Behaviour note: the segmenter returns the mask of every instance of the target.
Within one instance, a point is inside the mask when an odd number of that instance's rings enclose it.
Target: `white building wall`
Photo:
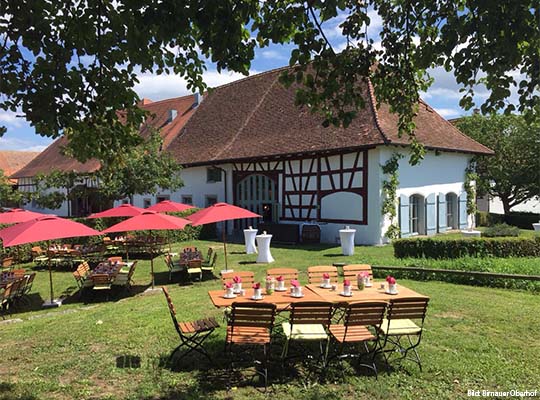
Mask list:
[[[511,211],[520,212],[540,213],[540,199],[532,199],[520,204],[515,206],[511,208]],[[495,197],[489,201],[489,212],[497,214],[504,214],[504,208],[502,202],[499,197]]]
[[[69,210],[68,201],[64,201],[59,209],[55,209],[43,208],[39,207],[35,202],[31,202],[24,205],[24,209],[45,214],[52,214],[64,217],[69,215]],[[19,186],[18,190],[25,192],[32,192],[34,191],[32,178],[21,178],[17,180]],[[53,192],[60,192],[65,195],[67,193],[67,189],[61,188],[59,189],[51,189],[44,192],[47,194]]]
[[[472,155],[462,153],[442,152],[427,151],[423,160],[418,164],[414,166],[410,165],[409,160],[410,155],[408,149],[404,149],[395,147],[380,147],[379,154],[379,161],[380,165],[384,164],[392,155],[396,151],[404,156],[399,162],[399,184],[397,192],[397,199],[401,194],[408,197],[418,193],[425,198],[432,194],[436,196],[440,194],[454,193],[459,197],[464,191],[464,185],[465,171],[469,164]],[[382,223],[382,234],[384,235],[390,223],[387,218]],[[385,179],[380,168],[379,169],[380,183]],[[469,225],[473,223],[473,216],[469,216]],[[381,240],[387,241],[386,237]]]

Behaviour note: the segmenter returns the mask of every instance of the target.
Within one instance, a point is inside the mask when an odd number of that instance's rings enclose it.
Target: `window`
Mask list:
[[[182,195],[181,198],[182,203],[184,204],[193,205],[193,200],[192,195]]]
[[[413,233],[418,233],[419,211],[418,213],[419,205],[419,201],[418,197],[414,196],[412,196],[410,200],[410,232]]]
[[[205,198],[205,207],[208,207],[212,205],[217,203],[217,196],[215,195],[206,195]]]
[[[143,200],[143,208],[148,208],[150,207],[152,203],[151,204],[151,199],[146,198],[146,199]]]
[[[210,167],[211,168],[207,168],[207,182],[210,183],[217,182],[221,182],[222,178],[222,173],[221,169]]]
[[[122,204],[129,204],[129,199],[123,199],[122,202]]]
[[[447,225],[448,229],[458,229],[457,218],[457,210],[458,204],[457,199],[457,195],[453,193],[446,194],[447,220]]]
[[[156,197],[156,202],[158,203],[166,200],[170,200],[170,195],[159,195],[157,196]]]

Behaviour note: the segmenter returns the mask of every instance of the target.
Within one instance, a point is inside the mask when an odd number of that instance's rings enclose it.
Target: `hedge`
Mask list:
[[[394,254],[396,258],[418,258],[441,259],[452,259],[466,257],[496,257],[500,258],[517,257],[540,257],[540,237],[533,238],[535,239],[511,238],[484,238],[444,240],[434,238],[400,239],[393,242],[394,250]]]
[[[477,212],[476,217],[476,224],[479,226],[491,226],[497,224],[503,223],[523,229],[532,230],[533,228],[532,224],[540,221],[540,214],[524,212],[512,212],[508,215],[498,214],[483,212]]]

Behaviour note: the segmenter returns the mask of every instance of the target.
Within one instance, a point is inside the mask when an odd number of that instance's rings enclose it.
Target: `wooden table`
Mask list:
[[[289,290],[284,292],[275,291],[270,295],[263,294],[263,299],[257,301],[275,304],[277,305],[278,310],[284,310],[292,303],[306,301],[325,301],[319,295],[304,287],[303,292],[304,296],[299,298],[292,297]],[[235,302],[248,302],[255,301],[250,298],[253,294],[253,289],[246,289],[246,293],[245,296],[241,296],[237,295],[237,297],[232,299],[227,299],[223,297],[225,294],[225,290],[217,290],[209,291],[208,293],[214,306],[218,308],[230,307]]]
[[[380,288],[381,282],[373,282],[373,286],[369,288],[365,288],[361,291],[357,289],[356,285],[351,286],[353,295],[349,297],[340,295],[343,290],[343,284],[337,284],[337,288],[334,292],[330,289],[321,288],[320,285],[308,284],[305,288],[316,294],[325,301],[336,303],[347,303],[359,301],[378,301],[380,300],[389,301],[393,299],[398,299],[418,297],[423,298],[427,298],[429,297],[420,294],[402,285],[398,284],[398,294],[394,295],[386,294],[384,289]]]

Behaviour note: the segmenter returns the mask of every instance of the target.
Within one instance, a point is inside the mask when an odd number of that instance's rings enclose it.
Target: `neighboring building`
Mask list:
[[[39,154],[39,152],[21,151],[0,151],[0,168],[3,172],[4,176],[9,177],[17,171],[24,167],[26,165]],[[17,184],[17,179],[9,179],[13,184]]]
[[[189,96],[156,102],[145,101],[141,106],[155,114],[147,123],[159,128],[164,139],[163,150],[173,155],[184,167],[181,174],[185,186],[172,193],[163,189],[157,196],[137,195],[133,205],[146,207],[165,198],[204,207],[219,201],[225,201],[256,211],[267,221],[300,225],[315,220],[321,227],[322,242],[334,243],[344,225],[355,227],[357,244],[379,244],[385,241],[384,234],[389,223],[381,214],[381,186],[384,178],[380,167],[396,152],[404,154],[399,170],[399,219],[403,236],[441,232],[449,228],[464,228],[469,224],[464,205],[467,199],[463,187],[465,169],[474,154],[490,154],[489,149],[464,135],[422,101],[416,120],[416,136],[428,149],[424,162],[414,167],[408,164],[408,138],[397,135],[397,119],[386,104],[376,108],[371,85],[365,86],[366,108],[360,111],[348,128],[322,127],[322,119],[305,108],[295,107],[294,88],[286,89],[279,82],[280,70],[272,70],[216,88],[200,103],[200,96]],[[80,164],[61,156],[59,151],[64,139],[59,139],[30,164],[13,175],[31,191],[32,177],[39,172],[46,172],[52,164],[61,169],[89,172],[99,167],[97,163]],[[256,225],[258,221],[242,221],[234,225],[237,229],[250,225]],[[61,211],[68,211],[67,204]]]

